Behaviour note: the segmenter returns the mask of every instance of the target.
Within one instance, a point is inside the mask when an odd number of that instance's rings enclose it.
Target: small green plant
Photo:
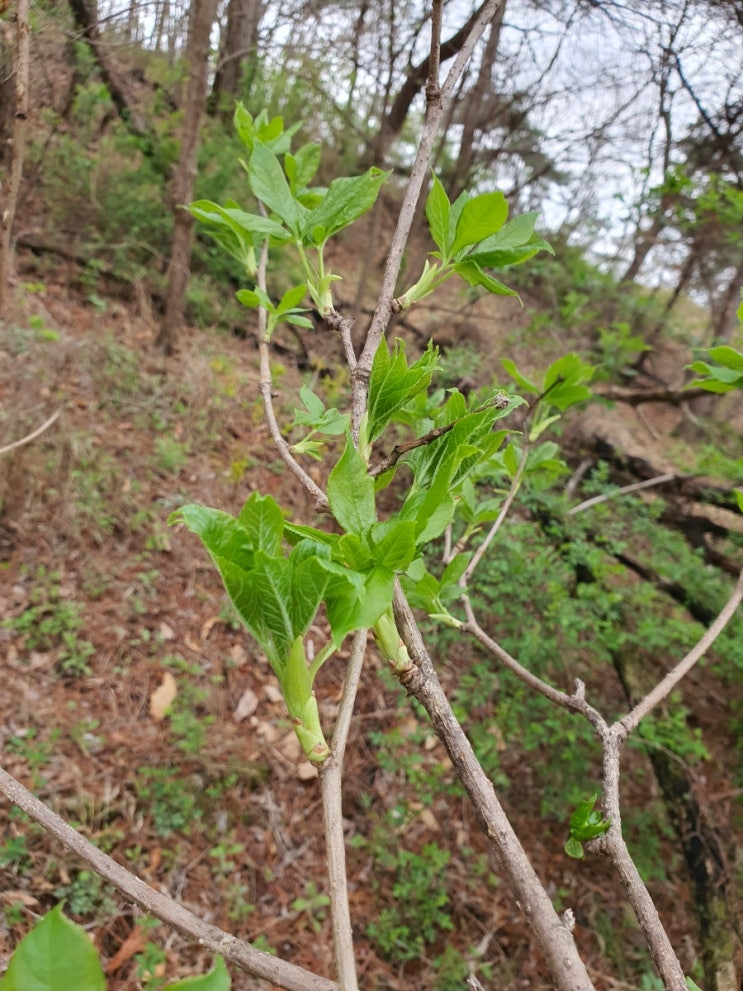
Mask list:
[[[633,366],[639,354],[652,350],[640,334],[634,332],[630,323],[625,321],[618,321],[607,327],[598,327],[598,355],[596,359],[597,377],[604,380],[612,380],[635,377],[636,372]]]
[[[39,316],[31,316],[29,319],[29,326],[39,340],[48,341],[58,341],[61,335],[56,331],[48,327],[43,317]]]
[[[89,658],[96,652],[94,646],[79,635],[84,624],[83,615],[84,607],[76,601],[63,597],[60,585],[60,574],[40,568],[36,573],[34,586],[30,594],[31,605],[18,616],[3,620],[2,625],[12,630],[15,635],[22,639],[24,650],[45,652],[57,650],[57,669],[67,675],[75,677],[90,674]]]
[[[155,456],[158,469],[167,473],[176,474],[188,463],[188,452],[186,447],[174,437],[162,436],[155,439]]]
[[[110,915],[116,912],[117,903],[101,877],[92,871],[85,869],[77,872],[69,882],[58,886],[55,890],[56,897],[64,900],[71,914],[78,916]]]
[[[30,861],[27,838],[23,835],[9,837],[0,847],[0,867],[5,868],[12,867],[18,874],[22,873],[28,868]]]
[[[381,953],[394,963],[402,964],[420,958],[444,931],[452,929],[453,924],[449,910],[449,896],[446,886],[444,873],[450,854],[433,842],[424,846],[419,854],[401,848],[396,855],[389,854],[383,866],[387,873],[392,875],[391,900],[381,893],[379,915],[367,928],[367,933],[377,944]]]
[[[143,813],[151,815],[154,827],[159,836],[166,837],[174,832],[186,830],[201,819],[201,812],[198,807],[196,795],[185,786],[186,782],[174,772],[172,768],[144,766],[138,770],[136,778],[137,783],[136,790]]]
[[[306,919],[313,932],[318,933],[322,931],[327,908],[330,904],[330,899],[328,895],[319,891],[314,881],[308,881],[305,886],[305,894],[294,900],[292,904],[292,910],[298,913]]]

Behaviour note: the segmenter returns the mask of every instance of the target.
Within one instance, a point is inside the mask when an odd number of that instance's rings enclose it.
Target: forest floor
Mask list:
[[[171,511],[194,500],[235,513],[253,490],[274,495],[300,522],[315,522],[313,507],[272,450],[257,387],[257,354],[252,340],[194,329],[183,331],[175,357],[165,359],[153,348],[155,322],[145,303],[79,293],[74,266],[47,266],[22,255],[16,309],[4,316],[0,370],[2,444],[24,436],[59,409],[60,416],[39,438],[3,456],[0,477],[0,634],[0,727],[6,768],[116,859],[206,919],[316,972],[333,975],[317,772],[302,759],[269,664],[236,623],[215,571],[195,537],[166,525]],[[498,879],[472,811],[456,789],[440,744],[385,673],[372,648],[349,743],[345,794],[352,912],[358,928],[358,959],[364,988],[462,988],[461,960],[470,960],[488,987],[537,989],[549,985],[510,893]],[[0,821],[0,970],[32,923],[63,896],[68,914],[85,925],[101,952],[110,991],[158,987],[158,980],[203,973],[212,965],[210,953],[140,919],[140,914],[43,833],[3,806]],[[565,824],[542,816],[521,755],[504,749],[499,759],[510,783],[504,800],[537,870],[558,903],[574,907],[579,940],[601,988],[627,988],[620,970],[645,951],[616,884],[601,864],[579,869],[564,856]],[[499,313],[438,313],[434,322],[401,328],[412,339],[433,334],[450,346],[468,339],[482,359],[473,374],[490,378],[498,351],[530,353],[517,309],[505,300]],[[310,345],[310,370],[300,374],[290,340],[276,360],[277,406],[284,422],[293,419],[292,395],[303,373],[331,398],[347,387],[321,346]],[[675,943],[692,966],[687,887],[658,875],[652,886]],[[651,412],[650,430],[626,410],[605,428],[637,433],[639,447],[662,454],[677,416]],[[422,953],[382,952],[373,925],[392,903],[401,906],[395,922],[402,944],[430,924],[437,931]],[[705,739],[713,753],[726,751],[724,692],[708,677]],[[323,720],[333,723],[346,655],[343,650],[325,668],[318,687]],[[472,661],[468,649],[445,640],[444,684],[454,685]],[[629,759],[628,790],[646,788],[639,755]],[[231,968],[234,991],[264,986]],[[709,771],[721,794],[727,783],[724,760]],[[671,840],[662,836],[658,855],[670,863],[676,857]],[[446,900],[435,910],[438,876],[446,874]],[[547,340],[540,362],[560,353],[560,341]],[[389,834],[398,807],[400,831]],[[595,422],[610,416],[598,406]],[[608,959],[620,969],[604,974]]]

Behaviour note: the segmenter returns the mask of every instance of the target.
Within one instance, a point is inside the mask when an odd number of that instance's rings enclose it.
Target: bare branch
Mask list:
[[[432,5],[431,26],[431,39],[428,76],[426,87],[427,113],[429,113],[434,105],[440,101],[440,94],[439,79],[441,52],[442,0],[434,0]]]
[[[413,450],[431,443],[450,432],[456,426],[456,421],[443,427],[434,428],[422,437],[396,445],[389,454],[369,470],[369,474],[373,477],[377,477],[392,468],[399,460],[403,456]]]
[[[634,389],[618,386],[608,386],[602,389],[594,391],[594,397],[608,400],[614,402],[621,402],[635,406],[647,403],[666,403],[672,405],[682,405],[691,400],[705,396],[715,395],[702,388],[674,389],[665,388],[655,389]]]
[[[320,769],[324,825],[331,906],[331,919],[335,960],[340,991],[355,991],[358,987],[354,954],[354,943],[348,898],[348,881],[346,867],[342,807],[342,773],[344,753],[366,649],[367,630],[363,629],[356,632],[353,639],[350,658],[345,678],[340,708],[332,742],[332,753]]]
[[[604,810],[611,822],[608,831],[596,844],[597,848],[608,855],[622,882],[648,946],[652,958],[660,974],[667,991],[687,991],[685,977],[677,956],[673,949],[654,903],[625,843],[622,832],[619,790],[620,768],[620,750],[625,737],[624,729],[617,731],[619,724],[615,724],[608,732],[600,733],[603,745],[603,762]]]
[[[339,333],[344,351],[345,358],[351,372],[356,368],[357,360],[351,336],[353,321],[343,315],[334,309],[322,317],[328,325]]]
[[[593,723],[602,721],[598,713],[585,703],[582,691],[578,691],[573,695],[569,695],[553,687],[523,666],[481,628],[472,608],[469,596],[465,594],[463,600],[467,620],[460,628],[462,632],[468,632],[474,637],[510,671],[526,685],[561,708],[570,712],[583,714]]]
[[[574,515],[591,507],[616,497],[636,491],[660,485],[678,478],[675,473],[667,473],[641,482],[631,484],[609,493],[607,493],[588,499],[569,509],[567,515]]]
[[[413,222],[418,201],[426,178],[439,125],[448,107],[454,88],[466,65],[478,40],[493,17],[500,0],[490,0],[483,7],[449,72],[441,89],[441,101],[430,106],[400,211],[397,226],[391,243],[376,309],[368,332],[363,350],[353,375],[353,414],[354,433],[357,437],[361,417],[365,410],[369,376],[374,355],[389,322],[392,311],[392,302],[405,248]]]
[[[594,986],[579,955],[571,932],[562,922],[535,871],[497,797],[492,783],[480,765],[440,683],[404,595],[398,585],[394,597],[395,618],[414,665],[400,675],[401,684],[425,707],[437,735],[443,744],[468,795],[500,869],[510,882],[522,911],[535,932],[538,943],[547,960],[552,974],[560,991],[593,991]]]
[[[256,949],[248,943],[204,922],[173,899],[156,890],[101,851],[65,822],[59,815],[38,799],[5,770],[0,767],[0,792],[60,841],[68,849],[80,857],[127,898],[148,913],[158,918],[186,937],[203,945],[251,974],[289,991],[340,991],[335,983],[293,964]]]
[[[529,445],[525,442],[518,467],[500,511],[489,532],[474,554],[467,566],[460,579],[459,584],[462,588],[466,588],[470,578],[482,558],[487,551],[502,525],[518,492],[526,465],[529,449]]]
[[[318,512],[326,511],[329,507],[326,495],[295,459],[288,444],[282,434],[273,406],[272,379],[270,365],[269,342],[267,335],[267,314],[262,306],[258,310],[259,332],[260,389],[264,404],[265,413],[272,439],[282,459],[294,476],[313,499]],[[262,251],[257,274],[257,282],[260,289],[266,292],[266,269],[268,249],[265,241]]]
[[[695,665],[713,644],[730,620],[743,599],[743,570],[740,575],[730,597],[716,619],[692,649],[658,684],[655,688],[624,717],[619,721],[627,735],[637,726],[642,718],[646,715],[660,702],[667,697],[675,686]]]

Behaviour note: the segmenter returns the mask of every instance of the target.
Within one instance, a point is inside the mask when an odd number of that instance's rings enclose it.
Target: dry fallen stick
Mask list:
[[[39,427],[30,434],[5,446],[0,449],[0,455],[10,452],[12,450],[31,442],[39,436],[53,424],[57,420],[63,410],[60,408]]]

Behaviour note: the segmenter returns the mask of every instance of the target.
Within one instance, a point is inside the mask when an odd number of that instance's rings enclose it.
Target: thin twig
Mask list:
[[[459,581],[461,587],[466,588],[470,578],[480,561],[487,551],[504,521],[518,492],[526,465],[529,451],[529,444],[525,441],[520,461],[508,492],[499,513],[490,530],[468,564]]]
[[[731,619],[743,599],[743,571],[741,571],[731,596],[715,620],[696,644],[689,652],[630,712],[619,721],[624,730],[625,734],[629,734],[650,711],[661,701],[668,696],[675,686],[695,665],[710,648]]]
[[[431,40],[428,77],[426,87],[427,115],[431,110],[441,99],[441,93],[439,82],[441,46],[442,12],[443,0],[434,0],[432,5],[431,24]]]
[[[35,439],[46,430],[57,420],[63,410],[60,408],[39,427],[30,434],[5,446],[0,449],[0,455],[7,453],[12,450],[28,443]]]
[[[38,799],[5,770],[0,768],[0,790],[12,803],[20,808],[71,851],[88,863],[96,873],[109,882],[129,900],[167,924],[184,936],[208,948],[249,973],[290,991],[339,991],[338,985],[309,971],[259,950],[217,927],[204,922],[172,898],[157,891],[96,847],[70,826],[54,811]]]
[[[325,314],[323,318],[328,325],[339,333],[344,351],[345,358],[351,372],[356,368],[357,360],[352,340],[351,333],[353,325],[353,321],[334,309]]]
[[[636,483],[631,484],[611,492],[596,496],[582,502],[568,510],[567,515],[574,515],[591,507],[619,496],[666,483],[672,481],[678,477],[676,473],[667,473]]]
[[[353,417],[354,436],[358,435],[359,424],[365,411],[369,376],[374,356],[391,317],[392,303],[405,249],[414,218],[417,204],[426,178],[439,125],[449,103],[454,88],[488,23],[492,20],[501,0],[491,0],[483,8],[462,48],[456,57],[441,89],[441,100],[430,106],[399,214],[397,226],[391,243],[377,304],[361,355],[353,376]]]
[[[657,909],[626,845],[622,831],[619,785],[620,777],[620,751],[625,737],[623,731],[618,733],[616,724],[609,730],[601,733],[603,748],[603,807],[610,821],[609,829],[597,844],[597,848],[607,853],[621,880],[646,941],[651,956],[662,978],[666,991],[688,991],[683,971],[658,913]]]
[[[574,695],[570,695],[552,686],[524,667],[480,627],[473,610],[469,597],[466,593],[462,598],[467,621],[459,628],[463,632],[468,632],[507,668],[526,685],[558,706],[570,712],[578,712],[587,716],[587,705],[580,689]],[[598,713],[594,711],[591,718],[600,718]]]
[[[267,312],[262,306],[258,310],[259,333],[260,389],[264,404],[265,413],[272,439],[282,459],[296,479],[313,498],[318,512],[326,511],[329,507],[326,495],[295,459],[288,444],[282,434],[274,409],[272,391],[272,380],[270,364],[269,341],[267,334]],[[260,289],[266,292],[266,269],[268,250],[268,243],[264,242],[257,274],[257,282]]]
[[[366,649],[367,631],[363,628],[354,634],[349,662],[345,677],[341,702],[332,741],[331,755],[320,768],[320,773],[330,895],[334,953],[340,991],[357,991],[358,986],[354,953],[354,940],[349,906],[342,808],[342,774],[345,749]]]
[[[402,456],[417,448],[429,444],[450,432],[456,425],[456,420],[452,423],[432,430],[422,437],[396,445],[389,454],[369,470],[369,476],[377,477],[392,468]]]

